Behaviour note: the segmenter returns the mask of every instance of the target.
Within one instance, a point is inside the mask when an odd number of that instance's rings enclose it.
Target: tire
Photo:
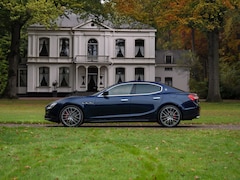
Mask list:
[[[174,127],[178,125],[180,123],[181,119],[181,113],[179,109],[175,106],[171,105],[167,105],[163,107],[162,107],[159,112],[158,117],[158,123],[165,127]]]
[[[60,119],[64,126],[71,127],[76,127],[80,126],[83,122],[84,117],[83,114],[82,110],[76,106],[74,105],[69,105],[67,106],[66,106],[61,110],[60,115]]]

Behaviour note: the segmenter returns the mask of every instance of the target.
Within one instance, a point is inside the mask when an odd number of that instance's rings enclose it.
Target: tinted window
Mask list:
[[[148,84],[136,84],[135,87],[135,93],[133,94],[141,94],[148,93],[152,93],[156,92],[161,91],[161,87],[156,85]]]
[[[134,85],[130,84],[125,84],[127,85],[121,85],[113,88],[108,91],[109,93],[109,95],[129,95],[131,93],[132,87]]]

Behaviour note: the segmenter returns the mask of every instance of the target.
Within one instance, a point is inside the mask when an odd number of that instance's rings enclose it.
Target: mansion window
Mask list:
[[[69,56],[69,39],[67,38],[61,38],[60,41],[60,56]]]
[[[59,84],[60,82],[59,86],[62,87],[68,87],[69,85],[69,72],[70,72],[68,67],[62,67],[60,68],[59,69]]]
[[[39,41],[39,56],[49,56],[49,38],[40,38]]]
[[[161,82],[161,77],[155,77],[155,82]]]
[[[165,77],[165,84],[169,86],[172,86],[172,77]]]
[[[40,67],[39,70],[39,83],[41,87],[49,86],[49,68],[47,67]]]
[[[27,70],[25,69],[20,69],[19,72],[20,75],[19,78],[20,79],[19,84],[20,87],[26,87],[27,85]]]
[[[116,68],[115,82],[117,83],[121,83],[125,81],[125,69],[123,68]]]
[[[98,56],[98,43],[96,39],[90,39],[88,42],[88,56],[96,56],[94,57]]]
[[[172,55],[167,55],[166,54],[165,59],[166,64],[173,64],[173,59]]]
[[[143,81],[144,79],[144,68],[135,68],[135,80],[139,81]]]
[[[165,67],[165,71],[172,71],[173,70],[172,67]]]
[[[116,49],[116,57],[125,57],[125,40],[123,39],[117,39],[116,42],[116,47],[115,45]]]
[[[143,40],[137,39],[139,40],[135,40],[135,57],[144,57],[144,40]]]

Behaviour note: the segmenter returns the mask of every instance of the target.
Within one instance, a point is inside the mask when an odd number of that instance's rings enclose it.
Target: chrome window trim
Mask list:
[[[158,91],[153,92],[149,93],[145,93],[133,94],[128,94],[114,95],[110,95],[104,96],[102,95],[104,91],[100,93],[97,97],[116,97],[129,96],[133,96],[131,97],[136,96],[151,95],[155,94],[160,93],[163,91],[163,86],[159,84],[155,83],[147,82],[129,82],[125,83],[121,83],[108,88],[109,89],[105,89],[109,91],[110,90],[113,88],[117,87],[124,84],[125,85],[132,84],[134,86],[136,84],[147,84],[157,86],[161,87],[160,88],[160,90]]]

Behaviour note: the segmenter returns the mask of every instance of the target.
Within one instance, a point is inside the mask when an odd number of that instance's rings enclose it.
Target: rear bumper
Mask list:
[[[197,107],[192,109],[186,110],[184,111],[182,115],[183,115],[182,118],[182,120],[191,120],[197,118],[197,119],[200,118],[200,107]]]

